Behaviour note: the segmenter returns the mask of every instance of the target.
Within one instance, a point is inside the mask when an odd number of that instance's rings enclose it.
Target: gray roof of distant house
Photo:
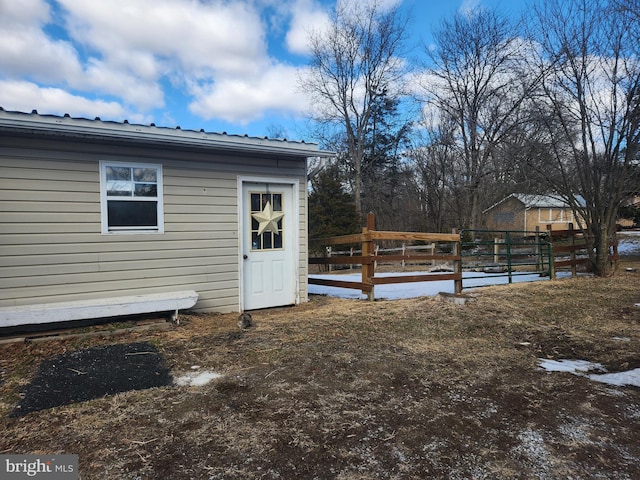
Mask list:
[[[534,207],[551,208],[568,208],[569,204],[562,198],[558,196],[552,195],[519,194],[513,194],[513,197],[520,201],[528,208]]]
[[[523,204],[525,208],[570,208],[569,203],[559,195],[545,195],[512,193],[514,194],[509,195],[485,210],[485,212],[492,209],[510,198],[515,198]],[[584,206],[584,200],[581,196],[576,196],[576,199],[579,205]]]

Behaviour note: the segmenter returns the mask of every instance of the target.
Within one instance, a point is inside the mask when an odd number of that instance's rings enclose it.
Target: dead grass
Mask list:
[[[435,301],[431,298],[370,302],[317,297],[301,306],[255,312],[256,328],[239,332],[235,315],[190,315],[169,331],[130,333],[115,337],[0,346],[2,377],[0,453],[78,453],[83,479],[157,479],[334,478],[338,479],[417,478],[640,478],[640,388],[612,388],[578,376],[537,371],[537,358],[572,358],[600,362],[613,372],[640,367],[640,303],[639,272],[622,272],[612,278],[567,280],[485,288],[475,291],[478,300],[464,307]],[[127,392],[87,402],[36,412],[17,418],[7,417],[42,359],[68,351],[107,343],[149,341],[162,352],[175,378],[191,370],[192,365],[225,374],[223,378],[201,387],[165,387]]]

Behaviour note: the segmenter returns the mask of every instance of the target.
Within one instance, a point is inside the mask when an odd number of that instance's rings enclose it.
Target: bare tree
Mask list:
[[[488,183],[495,172],[497,161],[510,159],[497,155],[500,146],[508,139],[511,132],[523,122],[524,104],[531,99],[532,93],[540,81],[540,77],[531,75],[528,62],[530,46],[518,36],[515,25],[508,19],[492,10],[481,9],[469,14],[458,13],[451,19],[445,19],[435,34],[436,49],[427,51],[433,63],[424,86],[429,107],[438,110],[456,126],[453,136],[459,151],[458,163],[452,167],[456,169],[461,183],[457,186],[461,211],[462,227],[477,228],[483,206],[482,195],[491,188]]]
[[[386,8],[377,0],[362,1],[354,0],[338,1],[327,30],[311,32],[309,39],[311,50],[310,72],[300,82],[303,89],[313,97],[316,111],[311,114],[324,128],[343,131],[347,149],[346,159],[353,173],[353,191],[357,213],[362,215],[362,169],[368,131],[379,97],[399,95],[404,63],[401,58],[407,23],[398,6]]]
[[[437,120],[424,118],[423,127],[417,147],[410,150],[406,154],[414,168],[414,179],[416,195],[420,200],[424,222],[424,229],[428,231],[445,232],[462,224],[457,214],[463,210],[456,203],[458,195],[454,187],[458,184],[456,162],[460,155],[454,138],[455,124],[446,117],[437,117]]]
[[[609,241],[614,230],[617,213],[622,201],[637,187],[632,180],[632,171],[638,160],[638,144],[640,137],[640,62],[637,39],[640,35],[636,13],[615,7],[613,3],[603,0],[545,0],[536,7],[536,29],[533,33],[542,47],[541,69],[553,64],[553,70],[546,78],[544,84],[545,97],[539,103],[540,118],[546,122],[551,147],[551,162],[541,161],[536,165],[550,187],[565,198],[584,221],[586,237],[590,245],[591,258],[594,274],[605,275],[611,271],[611,265],[608,261]]]

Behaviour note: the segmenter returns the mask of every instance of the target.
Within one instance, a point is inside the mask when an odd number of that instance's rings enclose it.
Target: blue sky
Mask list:
[[[281,130],[288,138],[309,140],[304,119],[309,104],[297,86],[299,73],[307,65],[306,31],[322,28],[335,1],[329,0],[0,0],[0,106],[7,110],[52,114],[120,121],[127,119],[130,123],[154,123],[163,126],[262,136]],[[412,12],[410,44],[430,43],[430,29],[443,18],[461,9],[496,7],[513,14],[519,14],[526,0],[378,0],[380,4],[398,3]]]

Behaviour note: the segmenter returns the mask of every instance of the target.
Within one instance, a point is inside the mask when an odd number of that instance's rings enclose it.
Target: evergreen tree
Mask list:
[[[311,181],[311,192],[308,199],[309,219],[309,235],[311,239],[357,233],[361,230],[353,198],[350,194],[345,191],[342,181],[342,177],[338,165],[333,164],[320,171]]]
[[[406,188],[406,174],[402,161],[402,152],[408,144],[408,138],[410,131],[410,124],[405,121],[399,110],[400,99],[388,95],[384,90],[378,97],[374,104],[363,151],[365,152],[362,165],[362,176],[363,194],[362,198],[363,212],[375,212],[377,228],[382,230],[387,229],[404,230],[408,227],[403,222],[407,213]],[[402,211],[406,215],[397,215]]]

